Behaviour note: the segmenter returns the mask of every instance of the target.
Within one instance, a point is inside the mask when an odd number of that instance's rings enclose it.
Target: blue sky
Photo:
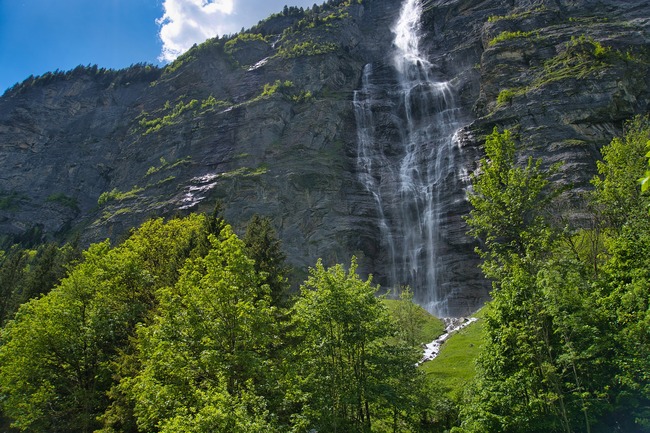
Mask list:
[[[304,0],[0,0],[0,93],[31,75],[40,75],[48,71],[72,69],[78,65],[96,64],[108,68],[123,68],[135,63],[145,62],[162,65],[194,44],[216,35],[235,33],[243,27],[248,28],[272,13],[281,11],[284,5],[308,7],[323,0]]]

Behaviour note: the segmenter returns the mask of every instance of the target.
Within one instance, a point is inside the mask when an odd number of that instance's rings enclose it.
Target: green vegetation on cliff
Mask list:
[[[519,97],[552,84],[566,80],[583,80],[608,70],[613,70],[623,65],[632,65],[636,73],[647,69],[650,65],[647,58],[647,53],[633,53],[629,51],[624,52],[602,43],[592,38],[583,35],[579,37],[573,37],[565,44],[563,49],[555,56],[545,61],[542,67],[535,67],[531,69],[526,85],[519,87],[502,89],[497,98],[497,107],[506,106],[514,97]],[[491,46],[503,40],[530,36],[531,32],[524,33],[520,32],[503,32],[490,42]]]

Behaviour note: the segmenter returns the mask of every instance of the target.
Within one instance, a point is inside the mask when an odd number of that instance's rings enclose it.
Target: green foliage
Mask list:
[[[128,68],[118,70],[112,69],[100,68],[96,65],[79,65],[73,69],[66,71],[55,70],[36,77],[32,75],[21,83],[17,83],[5,92],[7,95],[26,92],[32,88],[43,86],[60,81],[64,81],[73,79],[88,78],[92,80],[107,89],[111,84],[119,86],[140,82],[152,82],[160,77],[161,71],[157,66],[149,64],[141,63],[131,64]]]
[[[284,45],[279,49],[277,55],[283,58],[292,58],[306,56],[312,56],[330,53],[336,51],[338,48],[336,44],[327,42],[318,42],[311,40],[304,40],[306,41],[289,44],[288,46]]]
[[[262,165],[256,168],[244,167],[240,167],[236,169],[226,172],[221,173],[220,176],[226,178],[251,177],[255,177],[260,176],[268,172],[266,165]]]
[[[203,217],[191,217],[185,220],[174,220],[166,224],[157,219],[146,223],[121,246],[111,249],[108,241],[91,246],[83,255],[83,262],[76,266],[60,284],[46,295],[23,304],[12,321],[8,322],[2,331],[0,351],[0,392],[3,396],[2,406],[6,414],[12,418],[14,427],[24,431],[91,432],[99,426],[97,418],[108,406],[107,393],[113,383],[112,366],[134,333],[134,328],[155,305],[156,289],[174,283],[185,259],[192,251],[203,225]]]
[[[479,377],[472,403],[464,409],[468,431],[523,431],[538,432],[588,430],[594,419],[607,410],[607,376],[610,364],[606,362],[609,348],[606,341],[599,341],[600,316],[592,309],[588,280],[584,278],[584,266],[558,253],[557,259],[539,263],[532,271],[530,264],[523,261],[511,264],[506,277],[501,280],[499,290],[493,292],[493,300],[487,313],[485,323],[487,340],[478,362]]]
[[[49,196],[46,201],[60,204],[62,206],[67,207],[75,211],[79,211],[79,207],[77,199],[69,196],[63,193],[56,193]]]
[[[6,413],[14,419],[14,426],[22,430],[41,431],[74,431],[89,432],[93,430],[94,418],[100,411],[102,396],[93,390],[107,388],[110,376],[101,367],[101,362],[107,360],[101,355],[106,351],[111,352],[115,336],[124,330],[106,326],[112,319],[121,324],[125,311],[108,302],[103,302],[102,309],[92,308],[99,288],[91,282],[98,276],[92,265],[102,259],[108,250],[108,243],[103,243],[95,246],[84,254],[85,261],[56,289],[52,290],[47,296],[29,302],[21,307],[14,321],[8,323],[3,332],[3,344],[0,350],[1,388],[8,398],[2,403]],[[25,356],[29,357],[29,361],[25,363]],[[117,293],[110,294],[117,299]]]
[[[243,242],[226,226],[218,238],[211,236],[212,248],[205,257],[199,257],[187,263],[175,287],[159,289],[160,304],[156,316],[151,324],[138,330],[138,346],[142,359],[142,370],[131,382],[132,399],[136,402],[135,411],[139,427],[146,432],[158,427],[163,432],[173,432],[181,426],[188,431],[205,431],[215,419],[223,422],[218,431],[262,431],[271,428],[264,416],[264,401],[255,395],[254,380],[263,377],[265,370],[264,362],[273,333],[273,313],[269,305],[268,286],[261,284],[259,275],[254,271],[254,262],[246,257]],[[244,430],[244,426],[254,420],[257,428]]]
[[[617,372],[616,380],[623,385],[618,394],[619,404],[612,417],[623,423],[634,422],[626,428],[645,432],[650,430],[650,388],[649,384],[650,358],[649,343],[650,329],[650,293],[647,289],[650,279],[650,216],[648,212],[650,196],[641,193],[639,184],[635,179],[642,175],[645,168],[645,153],[650,135],[650,123],[647,117],[637,117],[627,124],[624,137],[612,141],[610,145],[602,148],[603,160],[598,166],[600,177],[594,179],[595,190],[594,195],[606,222],[606,234],[607,260],[602,267],[602,280],[598,286],[607,320],[614,328],[613,334],[618,348],[616,360]]]
[[[539,13],[544,12],[548,10],[545,6],[541,6],[531,10],[527,10],[517,13],[512,13],[507,15],[503,15],[499,16],[495,15],[488,17],[488,22],[492,23],[504,20],[518,21]]]
[[[233,38],[227,41],[224,45],[224,52],[230,55],[236,54],[239,51],[245,49],[246,46],[252,42],[258,41],[259,42],[267,42],[264,36],[258,33],[243,32],[239,34]]]
[[[603,45],[592,38],[582,36],[578,38],[572,37],[571,41],[566,43],[566,49],[545,63],[543,72],[533,85],[539,86],[545,83],[570,78],[582,79],[595,72],[606,68],[616,64],[624,60],[626,56],[619,51]]]
[[[491,47],[501,42],[516,39],[526,39],[534,35],[535,33],[530,31],[526,32],[518,31],[504,31],[499,34],[489,41],[488,46]]]
[[[650,389],[647,385],[650,354],[647,350],[650,296],[647,290],[650,265],[650,218],[646,210],[648,198],[640,195],[637,180],[645,167],[644,153],[648,137],[648,120],[638,118],[628,125],[624,139],[616,139],[603,149],[604,161],[598,165],[601,176],[594,180],[594,219],[606,223],[593,230],[567,234],[565,227],[552,224],[544,218],[544,194],[521,194],[513,172],[512,157],[514,149],[505,136],[486,144],[488,159],[481,161],[481,173],[473,178],[475,191],[469,199],[475,207],[468,221],[473,233],[486,239],[483,251],[485,274],[494,280],[491,302],[484,323],[486,343],[479,357],[477,380],[461,411],[462,425],[454,431],[475,432],[502,432],[643,431],[650,431]],[[500,202],[506,209],[525,195],[529,204],[520,209],[534,225],[514,223],[515,233],[505,232],[500,220],[501,216],[492,205]],[[532,185],[530,192],[543,191],[549,174],[538,172],[526,182]],[[579,245],[588,236],[587,248]]]
[[[209,55],[215,51],[222,52],[224,44],[232,37],[225,35],[221,37],[218,36],[207,40],[201,44],[192,46],[189,50],[179,56],[172,62],[165,67],[163,71],[163,77],[175,73],[183,67],[191,63],[202,55]]]
[[[0,210],[9,211],[18,209],[20,201],[23,197],[21,195],[15,192],[0,192]]]
[[[518,92],[512,89],[504,89],[502,90],[501,90],[497,98],[497,105],[500,106],[505,105],[511,102],[514,97],[518,95]]]
[[[0,251],[0,325],[11,319],[20,305],[33,298],[37,297],[50,291],[54,286],[58,284],[65,275],[69,266],[78,259],[79,251],[69,244],[60,247],[51,243],[39,245],[35,250],[21,248],[19,245],[15,245],[6,252]]]
[[[294,85],[292,81],[286,80],[283,83],[281,80],[277,80],[272,84],[268,83],[264,84],[263,90],[260,97],[268,97],[274,94],[278,91],[283,91],[283,90],[292,88]]]
[[[391,301],[385,301],[394,320],[395,320],[399,338],[411,346],[417,347],[432,341],[444,332],[444,325],[442,321],[433,317],[425,310],[420,306],[413,302],[413,292],[407,287],[401,291],[399,300]]]
[[[292,101],[298,103],[308,102],[314,99],[314,97],[311,91],[302,91],[299,93],[291,96]]]
[[[633,64],[640,68],[648,68],[642,58],[637,58],[630,52],[624,53],[602,44],[592,38],[588,38],[584,36],[573,37],[566,44],[564,49],[551,59],[547,60],[541,68],[533,68],[530,75],[532,79],[528,85],[516,88],[503,90],[499,95],[497,101],[497,107],[502,106],[505,102],[509,102],[514,97],[526,94],[534,90],[559,81],[571,79],[585,79],[601,71],[627,63]]]
[[[200,109],[205,111],[217,108],[217,109],[221,109],[226,108],[233,105],[230,102],[222,100],[218,100],[211,95],[206,99],[201,102]]]
[[[484,260],[482,268],[487,277],[498,281],[506,266],[516,257],[535,257],[546,248],[553,234],[549,231],[543,210],[548,203],[557,193],[549,183],[548,178],[550,174],[542,169],[541,161],[528,158],[524,167],[516,166],[515,142],[509,130],[500,133],[495,129],[485,142],[485,157],[479,163],[478,175],[472,176],[472,190],[468,196],[473,208],[466,220],[470,228],[469,233],[483,241],[483,246],[477,250]]]
[[[145,189],[134,185],[132,189],[126,192],[122,192],[115,188],[109,192],[104,192],[99,196],[98,201],[98,205],[101,206],[109,202],[114,201],[122,201],[134,198],[141,192]]]
[[[149,176],[154,174],[161,170],[162,169],[168,166],[168,163],[164,157],[160,157],[160,166],[156,167],[155,166],[151,166],[147,171],[145,175],[145,176]]]
[[[146,171],[145,177],[153,175],[161,171],[173,169],[182,165],[189,164],[191,160],[191,156],[187,156],[187,157],[177,160],[172,163],[169,162],[163,157],[160,158],[160,166],[152,166]]]
[[[638,180],[644,173],[646,166],[646,160],[645,156],[648,151],[647,145],[650,140],[650,122],[647,117],[637,117],[625,125],[626,132],[624,138],[615,138],[610,145],[602,149],[603,160],[597,162],[599,176],[594,177],[592,183],[598,192],[596,199],[608,221],[610,227],[619,229],[633,216],[637,216],[642,212],[644,205]]]
[[[168,100],[163,110],[168,111],[171,109],[171,112],[161,117],[151,119],[147,119],[146,113],[143,113],[142,117],[139,121],[139,126],[145,129],[143,136],[157,131],[166,126],[170,126],[178,122],[180,116],[189,111],[197,109],[201,106],[200,101],[193,99],[186,103],[182,101],[175,105],[172,110]]]
[[[320,431],[371,431],[373,418],[386,418],[393,421],[394,431],[408,431],[418,410],[418,398],[424,382],[415,368],[417,353],[404,346],[391,344],[393,331],[388,313],[380,299],[375,296],[377,288],[369,281],[362,281],[356,273],[356,264],[353,260],[348,272],[340,264],[326,270],[320,260],[301,289],[301,295],[295,304],[292,319],[297,340],[295,367],[298,371],[294,380],[293,400],[300,406],[299,415],[293,418],[302,431],[314,428]]]
[[[101,194],[98,199],[98,206],[103,206],[111,203],[112,202],[121,202],[137,198],[139,194],[151,188],[156,188],[161,186],[174,180],[175,176],[171,175],[164,178],[148,183],[143,187],[134,185],[130,191],[123,192],[116,188],[110,191],[106,191]],[[151,166],[145,174],[145,177],[151,176],[163,170],[170,169],[185,164],[189,162],[189,158],[181,159],[170,165],[164,158],[161,158],[161,166],[157,167]],[[121,212],[125,212],[127,208],[123,207]]]
[[[286,256],[282,250],[281,243],[278,238],[269,218],[264,218],[256,215],[248,222],[243,240],[247,256],[253,260],[255,270],[260,276],[261,282],[269,287],[269,293],[272,306],[279,307],[283,306],[287,303],[288,292],[289,288],[288,281],[288,276],[290,269],[286,264]]]

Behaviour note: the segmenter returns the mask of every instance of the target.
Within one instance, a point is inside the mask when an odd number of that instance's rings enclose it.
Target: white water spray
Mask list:
[[[436,79],[433,75],[433,66],[420,51],[422,0],[406,0],[393,30],[395,50],[392,63],[395,82],[389,90],[379,88],[373,82],[375,72],[371,63],[364,68],[362,88],[356,92],[354,99],[358,139],[358,166],[359,178],[373,198],[378,217],[382,248],[387,261],[385,274],[389,284],[395,291],[401,286],[408,285],[413,289],[416,301],[438,316],[448,316],[447,300],[452,290],[445,284],[447,279],[441,261],[442,238],[440,227],[445,215],[446,181],[457,176],[457,166],[454,156],[457,151],[456,133],[460,127],[459,109],[454,99],[454,90],[449,82]],[[395,133],[397,144],[391,143],[379,132],[389,122]]]

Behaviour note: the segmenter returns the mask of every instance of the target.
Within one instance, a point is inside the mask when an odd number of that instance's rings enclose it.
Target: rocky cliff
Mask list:
[[[391,83],[396,80],[389,56],[394,51],[392,28],[400,11],[400,0],[365,0],[360,1],[331,1],[313,10],[271,17],[249,31],[231,38],[214,39],[199,45],[162,70],[140,65],[118,72],[86,67],[30,79],[6,92],[0,99],[0,233],[6,241],[80,236],[84,243],[123,236],[130,228],[152,216],[211,210],[218,199],[224,203],[226,218],[239,227],[255,213],[272,217],[292,265],[303,270],[321,256],[326,263],[347,261],[356,254],[364,272],[375,273],[377,283],[386,281],[387,256],[380,242],[379,216],[373,198],[359,180],[357,121],[353,102],[354,92],[360,89],[365,64],[373,65],[381,81]],[[456,315],[475,308],[487,298],[488,285],[480,277],[462,219],[467,210],[463,189],[480,153],[481,140],[494,126],[517,128],[524,150],[549,162],[564,161],[561,178],[577,191],[587,187],[602,145],[621,132],[624,120],[647,110],[650,93],[650,7],[643,1],[425,0],[421,46],[436,75],[450,84],[459,106],[457,179],[451,180],[441,225],[443,262],[453,294],[448,314]],[[388,121],[375,132],[390,148],[395,130]]]

